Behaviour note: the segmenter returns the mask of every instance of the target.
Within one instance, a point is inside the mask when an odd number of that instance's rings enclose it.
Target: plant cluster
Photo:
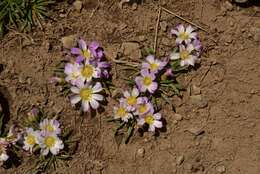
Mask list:
[[[176,41],[176,45],[173,52],[168,57],[159,59],[154,56],[156,55],[148,55],[143,63],[142,61],[141,71],[136,73],[137,77],[133,79],[128,79],[134,87],[129,91],[125,91],[122,98],[119,99],[119,106],[114,108],[114,117],[111,121],[119,122],[119,126],[115,131],[115,135],[123,134],[121,130],[125,127],[127,127],[127,134],[124,141],[127,143],[137,125],[142,132],[148,131],[153,132],[157,132],[164,126],[162,117],[159,112],[160,108],[157,101],[159,98],[163,98],[168,103],[169,97],[176,95],[180,95],[180,91],[184,89],[177,81],[176,78],[177,74],[186,69],[190,66],[194,66],[202,51],[202,47],[200,42],[194,29],[190,26],[186,28],[182,25],[178,25],[175,29],[171,30],[171,33],[177,36]]]
[[[111,84],[109,81],[111,77],[109,71],[110,71],[111,63],[107,62],[105,57],[103,48],[96,42],[91,42],[88,46],[84,40],[80,39],[78,43],[79,47],[71,48],[71,54],[75,56],[68,61],[67,61],[64,68],[62,64],[62,66],[58,72],[51,80],[57,81],[64,85],[64,89],[69,89],[73,93],[70,97],[71,104],[74,105],[81,103],[81,109],[85,112],[96,110],[100,107],[101,103],[105,101],[104,87],[105,89]]]
[[[54,1],[48,0],[1,0],[0,5],[0,35],[3,35],[7,27],[14,26],[20,29],[21,30],[31,30],[31,28],[35,25],[41,25],[41,21],[44,17],[48,17],[47,16],[48,9],[47,8],[49,5],[54,3]]]

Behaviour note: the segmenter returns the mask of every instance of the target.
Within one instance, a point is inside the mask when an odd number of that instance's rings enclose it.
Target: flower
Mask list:
[[[97,67],[101,69],[101,73],[102,77],[103,77],[107,79],[108,79],[110,75],[109,72],[109,68],[111,67],[111,63],[109,63],[105,61],[99,61],[101,62],[97,62]]]
[[[143,116],[145,114],[149,112],[153,112],[154,110],[152,103],[149,101],[147,97],[140,97],[139,99],[138,97],[137,103],[136,110],[134,114],[135,115]]]
[[[172,34],[177,36],[176,42],[177,44],[181,44],[184,41],[186,44],[191,42],[192,39],[196,39],[197,35],[197,33],[192,31],[196,30],[191,26],[189,25],[185,30],[185,27],[181,24],[176,27],[176,29],[177,30],[173,29],[171,31]]]
[[[134,117],[133,116],[130,112],[131,111],[127,108],[127,104],[122,100],[120,100],[120,102],[119,107],[114,107],[114,119],[119,119],[119,118],[125,122],[128,122],[129,119]]]
[[[156,73],[157,73],[164,68],[167,63],[166,61],[162,61],[158,59],[157,58],[156,60],[154,55],[150,55],[146,57],[146,62],[143,62],[142,64],[142,68],[144,69],[148,69],[151,71],[149,72]]]
[[[72,85],[76,85],[80,79],[81,71],[82,67],[77,63],[67,63],[65,66],[65,68],[64,73],[68,76],[65,79],[66,81],[71,83]]]
[[[33,147],[39,143],[39,139],[41,136],[39,131],[35,131],[31,128],[26,128],[26,136],[24,138],[24,142],[23,142],[24,144],[23,149],[27,151],[30,150],[31,153],[33,149]]]
[[[9,131],[5,139],[10,143],[14,145],[14,143],[15,145],[17,141],[20,140],[21,136],[21,133],[19,132],[18,131],[14,125],[12,125],[9,129]]]
[[[139,96],[139,92],[137,88],[133,88],[132,92],[130,93],[129,91],[125,91],[123,94],[125,98],[124,97],[125,102],[127,105],[127,109],[133,111],[134,111],[137,104],[138,96]]]
[[[72,48],[71,51],[72,54],[78,56],[76,62],[79,63],[86,59],[88,60],[92,57],[91,52],[88,48],[86,42],[82,39],[81,38],[78,42],[79,46],[79,48]]]
[[[154,83],[155,77],[156,76],[152,73],[149,73],[147,69],[142,69],[141,72],[141,76],[136,77],[135,80],[136,84],[138,88],[141,92],[145,92],[147,89],[150,93],[154,93],[158,86],[158,85],[155,81]]]
[[[78,87],[75,86],[71,87],[71,91],[76,94],[70,98],[71,103],[74,105],[80,101],[82,101],[81,105],[84,112],[91,110],[90,109],[90,105],[93,109],[97,109],[99,106],[99,105],[98,101],[102,101],[104,98],[102,95],[98,94],[96,94],[103,90],[101,83],[97,82],[94,86],[91,86],[90,83],[83,84],[82,82],[78,84]]]
[[[81,75],[80,76],[81,80],[84,81],[86,80],[88,82],[92,80],[92,78],[99,78],[101,73],[99,72],[101,72],[100,68],[96,67],[91,61],[86,61],[84,67],[79,71],[81,71]]]
[[[104,52],[103,48],[98,44],[100,43],[98,43],[94,41],[95,42],[91,42],[89,45],[89,49],[91,53],[93,56],[94,57],[98,59],[99,60],[104,57]]]
[[[193,67],[198,57],[192,54],[193,50],[194,52],[194,47],[193,45],[189,43],[189,45],[188,43],[186,48],[184,45],[180,45],[179,48],[179,52],[174,52],[170,55],[170,59],[174,60],[179,59],[181,59],[180,65],[183,66],[188,65],[192,65]]]
[[[57,155],[58,154],[60,150],[64,148],[64,145],[61,139],[59,139],[59,137],[54,133],[48,133],[46,134],[42,137],[39,139],[39,147],[40,145],[42,155],[46,156],[47,154],[48,156],[49,150],[53,155]]]
[[[0,138],[0,162],[2,162],[7,161],[9,157],[7,153],[7,147],[9,144],[9,142],[4,139],[6,138]]]
[[[195,51],[196,49],[196,56],[200,57],[199,56],[201,55],[203,48],[201,43],[199,39],[196,39],[192,41],[192,44],[194,48]]]
[[[57,120],[53,119],[49,120],[50,119],[44,119],[39,125],[42,132],[45,133],[53,133],[57,134],[57,135],[61,133],[61,129],[59,128],[60,124]]]
[[[37,108],[33,107],[32,109],[28,114],[28,121],[31,122],[37,121],[37,120],[39,116],[39,110]]]
[[[162,128],[163,125],[161,121],[160,120],[161,118],[161,114],[159,113],[153,114],[153,112],[149,112],[146,116],[145,114],[145,117],[139,117],[137,120],[137,124],[143,126],[141,125],[147,124],[149,126],[148,131],[153,132],[154,132],[156,128]]]

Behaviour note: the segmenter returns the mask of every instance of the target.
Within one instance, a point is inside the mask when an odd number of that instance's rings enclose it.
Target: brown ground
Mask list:
[[[1,49],[0,64],[4,64],[4,71],[0,73],[0,85],[7,87],[10,94],[12,120],[22,119],[32,104],[38,104],[47,108],[50,113],[61,111],[62,120],[64,125],[74,128],[77,136],[81,138],[79,148],[73,159],[66,168],[60,167],[56,173],[93,173],[116,174],[123,173],[164,174],[187,174],[191,173],[204,174],[226,173],[231,174],[260,174],[260,168],[260,73],[260,30],[260,9],[257,4],[247,7],[231,6],[224,1],[216,0],[175,0],[156,1],[148,0],[135,9],[127,5],[120,9],[117,1],[106,1],[100,4],[95,0],[85,0],[81,13],[75,11],[71,5],[65,4],[59,4],[55,11],[57,21],[44,24],[45,31],[35,31],[29,35],[13,32],[8,33],[1,42]],[[55,66],[62,59],[64,54],[60,40],[63,36],[72,35],[81,36],[88,40],[98,40],[105,48],[111,57],[120,51],[120,47],[123,42],[132,41],[138,42],[143,47],[149,47],[153,45],[157,12],[156,5],[160,4],[207,29],[209,34],[199,31],[205,50],[201,60],[201,67],[184,75],[180,79],[188,88],[193,85],[199,86],[202,92],[202,101],[194,103],[191,99],[189,91],[183,93],[184,99],[174,98],[173,102],[176,106],[177,113],[183,115],[183,120],[175,121],[173,112],[168,105],[162,111],[167,121],[167,131],[156,138],[149,134],[142,137],[134,135],[129,144],[118,147],[115,142],[112,130],[113,124],[105,122],[106,117],[111,116],[111,102],[104,113],[93,118],[86,116],[82,124],[78,111],[72,109],[69,100],[60,95],[58,88],[47,83]],[[169,38],[169,28],[167,32],[159,31],[159,55],[165,54],[174,43],[174,39]],[[166,21],[170,29],[181,21],[169,14],[162,13],[161,21]],[[25,160],[23,164],[18,169],[0,170],[0,173],[23,173],[31,162]],[[137,154],[138,149],[145,149],[144,157]],[[199,130],[203,130],[204,134],[196,135],[190,133]],[[127,86],[117,80],[113,81],[119,87]],[[184,162],[178,162],[183,155]],[[32,42],[27,38],[33,38]],[[98,6],[97,10],[93,11]]]

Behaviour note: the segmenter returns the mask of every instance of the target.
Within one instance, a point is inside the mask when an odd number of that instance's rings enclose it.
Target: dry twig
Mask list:
[[[160,20],[161,14],[161,7],[159,7],[157,20],[156,27],[155,35],[154,42],[154,49],[153,47],[154,51],[155,56],[156,54],[157,45],[158,37],[158,33]]]

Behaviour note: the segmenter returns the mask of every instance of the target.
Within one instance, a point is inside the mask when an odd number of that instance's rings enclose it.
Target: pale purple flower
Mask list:
[[[142,116],[148,113],[149,112],[153,112],[154,110],[152,103],[149,101],[147,97],[140,97],[137,99],[136,112],[135,110],[134,115]]]
[[[158,59],[156,59],[154,55],[150,55],[146,57],[146,62],[143,62],[142,65],[142,69],[150,69],[148,70],[152,73],[156,73],[155,74],[157,73],[165,67],[167,63],[167,61],[162,61]]]
[[[102,47],[100,46],[98,42],[94,41],[89,44],[89,49],[94,58],[99,59],[97,60],[101,60],[104,56],[104,51]]]
[[[15,143],[21,139],[21,133],[16,129],[18,128],[14,126],[16,125],[12,125],[9,129],[9,131],[5,139],[11,144],[14,144],[12,145],[17,144]]]
[[[142,125],[147,124],[149,126],[148,131],[153,132],[154,132],[156,128],[162,128],[163,126],[162,121],[160,121],[161,119],[161,114],[159,113],[155,113],[155,114],[152,112],[150,112],[143,117],[139,117],[137,120],[137,124],[141,126],[144,126]]]
[[[153,73],[148,73],[150,72],[146,69],[142,69],[141,72],[141,76],[136,77],[135,80],[136,84],[138,88],[141,92],[144,92],[148,90],[150,93],[154,93],[156,90],[158,86],[159,85],[155,82],[154,81],[156,77],[155,76]]]
[[[101,62],[97,62],[97,67],[101,69],[101,76],[107,79],[110,77],[109,70],[111,66],[111,63],[104,61],[99,61]]]
[[[71,87],[71,91],[76,94],[70,98],[71,103],[74,105],[79,102],[81,101],[81,106],[84,112],[90,111],[91,108],[96,109],[100,106],[98,102],[99,101],[101,101],[105,98],[101,95],[97,93],[101,92],[103,89],[100,82],[98,82],[93,86],[88,83],[85,84],[81,82],[82,83],[79,83],[77,87],[75,86]]]
[[[82,39],[81,38],[78,42],[79,46],[79,48],[77,48],[75,47],[71,49],[71,52],[72,54],[77,56],[77,58],[76,62],[79,63],[86,59],[88,60],[91,59],[92,55],[91,56],[91,52],[88,48],[86,42]]]
[[[196,49],[196,55],[199,57],[201,55],[203,48],[201,43],[199,39],[196,39],[192,41],[192,44],[194,48],[195,51]]]
[[[197,37],[197,33],[192,31],[196,30],[191,26],[190,25],[186,28],[181,24],[177,26],[176,29],[172,29],[171,31],[171,35],[172,34],[177,36],[176,43],[178,44],[182,44],[184,41],[186,44],[191,42],[192,39],[196,39]]]
[[[114,107],[114,119],[120,119],[125,122],[129,122],[127,121],[131,118],[133,118],[133,116],[131,112],[128,108],[126,103],[125,100],[120,100],[119,107]]]
[[[172,68],[167,68],[164,74],[165,76],[169,77],[173,77],[173,73]]]
[[[190,65],[194,66],[196,61],[199,58],[195,55],[193,55],[194,48],[193,44],[189,43],[189,45],[188,43],[186,48],[184,45],[179,45],[179,52],[174,52],[170,55],[170,59],[174,60],[181,59],[180,65],[183,66]]]
[[[49,133],[54,133],[58,135],[61,133],[60,124],[57,120],[53,119],[44,119],[39,125],[42,132],[42,134]]]
[[[85,81],[85,79],[88,83],[89,82],[94,78],[100,78],[101,74],[101,69],[95,65],[95,62],[91,61],[87,60],[89,61],[85,61],[85,64],[80,71],[80,77],[81,81]]]
[[[81,80],[80,77],[82,70],[82,65],[80,65],[77,63],[67,63],[65,66],[65,68],[64,73],[68,76],[66,76],[65,80],[73,85],[75,85]]]
[[[126,91],[123,93],[124,97],[123,99],[125,102],[127,106],[127,109],[131,111],[133,111],[137,108],[136,107],[138,99],[139,93],[138,89],[134,87],[131,92],[127,91]]]

